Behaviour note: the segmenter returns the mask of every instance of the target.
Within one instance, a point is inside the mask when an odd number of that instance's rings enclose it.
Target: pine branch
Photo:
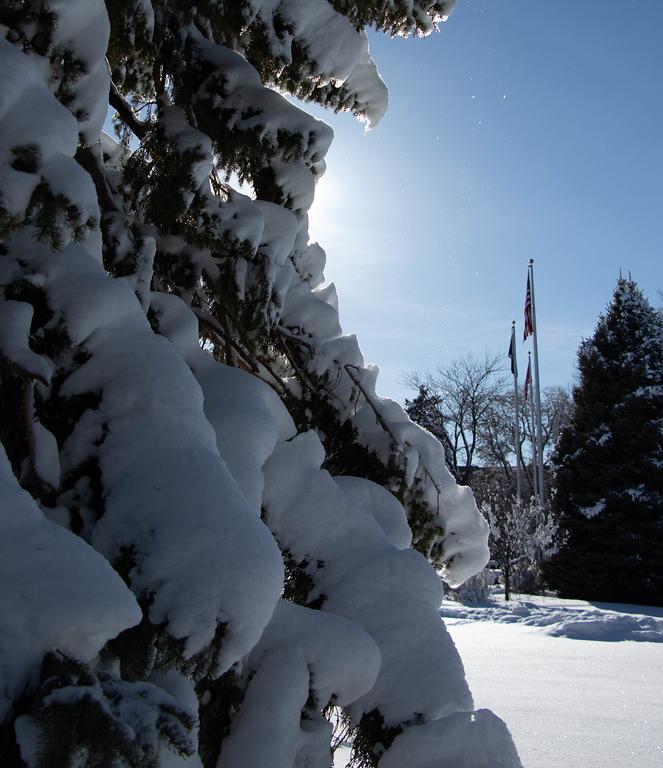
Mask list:
[[[91,177],[94,184],[101,210],[105,213],[118,211],[120,208],[110,186],[107,178],[92,147],[79,146],[75,155],[75,159],[84,170],[86,170]]]
[[[239,344],[237,344],[225,330],[218,325],[215,319],[198,307],[191,307],[192,311],[196,314],[200,323],[205,326],[206,330],[215,336],[222,345],[229,344],[242,358],[254,373],[259,373],[259,369],[255,362],[244,350]]]
[[[152,128],[152,124],[138,118],[131,105],[120,92],[112,80],[110,79],[109,102],[113,108],[117,111],[120,117],[138,138],[142,140]]]

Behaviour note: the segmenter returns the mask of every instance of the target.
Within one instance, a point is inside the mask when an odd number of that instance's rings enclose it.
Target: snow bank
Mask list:
[[[550,607],[531,602],[515,602],[496,605],[475,607],[461,606],[457,604],[445,603],[440,612],[443,617],[463,621],[487,621],[509,624],[522,624],[529,627],[543,628],[548,635],[576,639],[611,641],[622,641],[663,642],[663,619],[652,616],[625,613],[599,608],[567,607],[556,605]]]
[[[547,633],[556,637],[566,637],[574,639],[583,639],[613,641],[631,640],[636,641],[663,642],[663,620],[657,620],[653,618],[604,613],[597,611],[584,611],[573,617],[563,616],[547,627]]]

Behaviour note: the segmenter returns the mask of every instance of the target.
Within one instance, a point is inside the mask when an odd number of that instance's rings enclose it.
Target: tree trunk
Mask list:
[[[508,566],[505,568],[503,568],[504,585],[505,595],[505,601],[510,601],[511,596],[510,573],[510,567]]]

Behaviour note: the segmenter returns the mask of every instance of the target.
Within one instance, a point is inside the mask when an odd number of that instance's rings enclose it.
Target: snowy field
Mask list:
[[[477,709],[487,707],[507,721],[525,768],[659,768],[663,765],[663,609],[606,604],[593,605],[583,602],[524,596],[516,603],[469,609],[456,603],[444,603],[442,613],[462,657]]]
[[[440,610],[462,657],[476,708],[489,708],[505,720],[514,737],[524,768],[663,768],[663,609],[611,604],[593,605],[585,602],[526,596],[509,604],[495,602],[489,606],[469,607],[446,601]],[[345,767],[350,751],[337,750],[335,768]]]

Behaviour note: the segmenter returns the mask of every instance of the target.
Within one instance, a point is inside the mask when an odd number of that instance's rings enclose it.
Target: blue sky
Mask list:
[[[534,257],[542,386],[572,383],[578,342],[592,333],[597,318],[609,299],[620,269],[629,270],[652,302],[660,305],[663,286],[663,45],[663,0],[508,0],[459,0],[455,13],[436,35],[420,41],[371,36],[372,53],[390,90],[390,107],[379,128],[366,135],[353,117],[307,108],[334,126],[335,138],[311,214],[311,235],[327,250],[327,278],[338,286],[343,330],[358,334],[366,360],[380,365],[379,393],[401,400],[409,393],[402,383],[403,372],[431,370],[465,353],[506,352],[512,318],[521,332],[527,261]],[[524,372],[526,355],[521,345],[520,369]]]

